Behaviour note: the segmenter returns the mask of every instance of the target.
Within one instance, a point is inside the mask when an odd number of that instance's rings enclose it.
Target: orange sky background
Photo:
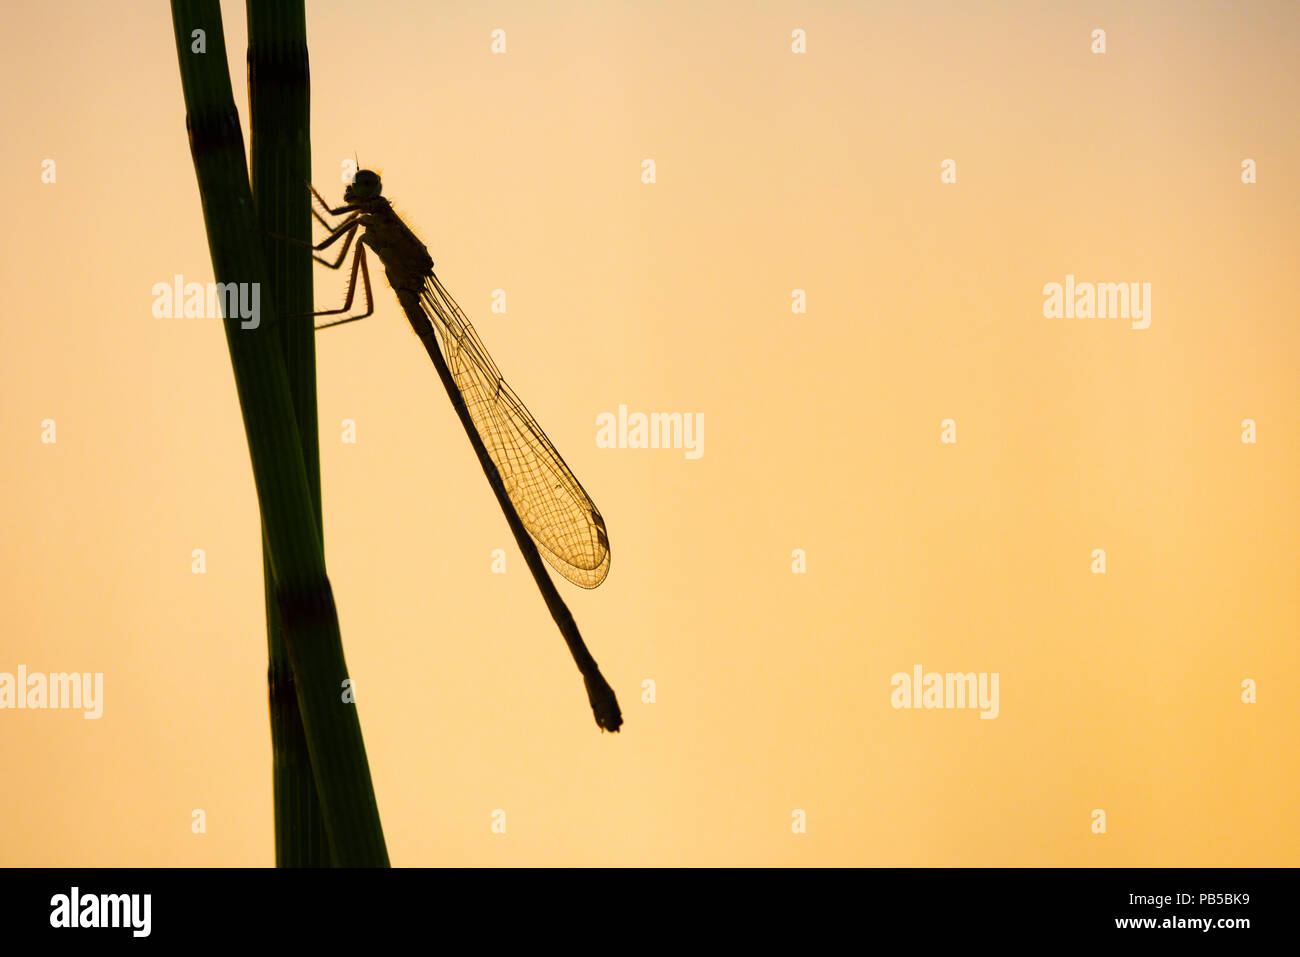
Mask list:
[[[497,361],[604,513],[614,554],[609,579],[592,593],[558,584],[624,708],[623,733],[599,734],[577,675],[424,352],[376,269],[377,315],[318,337],[326,554],[390,854],[394,865],[1299,865],[1296,544],[1300,533],[1296,281],[1300,7],[1293,3],[492,3],[309,2],[315,183],[335,201],[352,154],[376,169]],[[0,670],[104,672],[104,715],[0,709],[0,865],[273,865],[274,857],[261,555],[255,489],[220,322],[152,317],[154,283],[212,279],[165,4],[33,4],[8,10],[0,47],[9,217],[0,269],[7,310],[0,328],[0,566],[3,576]],[[1000,714],[891,708],[891,675],[924,670],[999,673]],[[1066,278],[1152,284],[1152,322],[1044,318],[1042,286]],[[703,414],[705,451],[597,448],[595,419],[619,408]],[[244,4],[224,3],[228,56],[247,133]],[[341,276],[318,277],[318,309],[341,302]],[[791,290],[807,290],[807,314],[791,313]],[[507,54],[491,55],[492,29],[506,30]],[[1106,549],[1107,574],[1090,573],[1094,548]],[[1107,53],[1089,52],[1094,28],[1106,29]],[[1241,702],[1242,680],[1258,682],[1258,703]],[[793,29],[807,31],[807,54],[791,53]],[[1256,160],[1258,183],[1240,182],[1244,158]],[[207,574],[191,573],[193,549],[206,550]],[[1092,834],[1092,810],[1106,810],[1107,834]],[[342,420],[357,422],[357,444],[340,441]],[[793,810],[807,811],[807,834],[791,833]],[[643,159],[656,160],[657,183],[641,183]]]

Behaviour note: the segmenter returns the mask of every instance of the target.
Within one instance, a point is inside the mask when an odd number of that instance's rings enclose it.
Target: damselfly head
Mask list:
[[[381,194],[382,188],[379,175],[371,170],[358,170],[351,185],[345,189],[344,200],[349,203],[377,198]]]

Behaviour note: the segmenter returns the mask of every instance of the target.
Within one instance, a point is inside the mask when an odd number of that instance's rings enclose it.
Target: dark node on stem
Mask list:
[[[284,95],[307,89],[309,81],[309,65],[306,45],[272,46],[250,44],[247,51],[247,63],[250,87],[256,84],[275,89],[277,94]]]
[[[336,616],[333,595],[328,580],[324,580],[318,584],[301,588],[286,587],[276,589],[276,600],[279,610],[283,631],[297,633],[310,633],[309,630],[323,622],[332,622]]]
[[[286,707],[291,704],[296,707],[297,701],[296,688],[291,668],[286,665],[278,667],[273,662],[268,668],[267,680],[270,701],[273,707]]]
[[[205,153],[218,153],[230,149],[238,149],[242,155],[243,149],[243,141],[238,111],[233,109],[205,114],[197,120],[192,112],[186,115],[186,124],[192,155],[199,156]]]

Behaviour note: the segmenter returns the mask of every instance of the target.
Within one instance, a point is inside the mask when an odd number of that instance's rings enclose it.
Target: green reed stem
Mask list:
[[[333,598],[326,572],[320,527],[319,484],[308,477],[303,432],[315,432],[296,403],[285,360],[301,370],[303,360],[291,334],[282,335],[276,296],[260,294],[271,289],[266,253],[250,187],[240,127],[227,66],[220,9],[216,0],[172,0],[173,23],[187,116],[186,120],[215,276],[220,283],[248,283],[259,292],[260,315],[256,324],[228,316],[224,326],[249,446],[262,523],[264,555],[271,572],[274,600],[332,861],[339,866],[387,866],[388,858],[356,708],[343,691],[348,676]],[[294,226],[292,209],[285,206],[283,221]],[[205,48],[198,52],[199,30]]]

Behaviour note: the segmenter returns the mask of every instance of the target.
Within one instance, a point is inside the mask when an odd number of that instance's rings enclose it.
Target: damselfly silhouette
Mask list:
[[[311,193],[327,215],[346,217],[333,225],[313,207],[313,215],[330,233],[323,241],[312,246],[314,259],[335,270],[341,267],[360,229],[343,308],[316,312],[316,316],[344,315],[340,319],[316,321],[317,330],[367,318],[374,310],[366,253],[367,247],[379,257],[405,314],[433,362],[535,580],[581,672],[598,727],[616,732],[623,721],[616,697],[584,643],[572,615],[554,587],[539,554],[568,580],[587,589],[600,585],[609,570],[610,552],[605,524],[600,512],[526,407],[502,377],[472,325],[434,273],[428,250],[383,198],[380,177],[371,170],[359,170],[344,194],[344,205],[332,209],[312,186]],[[363,282],[367,310],[359,315],[346,315],[352,308],[359,275]],[[340,240],[344,241],[336,261],[315,254]]]

